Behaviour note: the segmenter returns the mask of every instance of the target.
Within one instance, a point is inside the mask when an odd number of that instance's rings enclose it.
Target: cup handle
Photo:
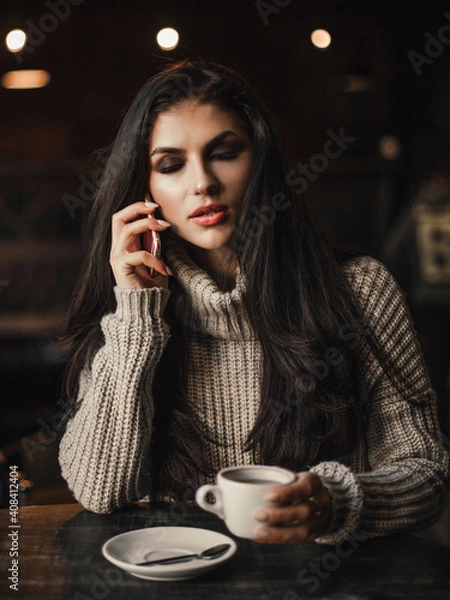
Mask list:
[[[222,495],[219,486],[213,485],[207,484],[209,485],[204,485],[199,488],[196,493],[196,501],[199,506],[205,510],[215,514],[222,519],[226,518],[225,517],[223,507]],[[209,493],[213,493],[216,499],[215,504],[211,504],[206,501],[205,496]]]

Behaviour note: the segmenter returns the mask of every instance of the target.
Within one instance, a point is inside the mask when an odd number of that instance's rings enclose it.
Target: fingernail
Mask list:
[[[168,275],[173,276],[174,274],[172,270],[166,265],[166,270],[168,274]]]
[[[269,512],[267,510],[263,509],[259,509],[253,513],[252,517],[256,519],[256,520],[265,521],[269,520],[270,516]]]
[[[279,502],[281,499],[281,497],[279,493],[275,492],[270,492],[265,496],[265,500],[271,502]]]
[[[157,208],[159,205],[153,202],[147,201],[144,202],[144,203],[146,207],[151,208]]]
[[[255,532],[256,536],[260,538],[266,538],[270,537],[271,533],[270,529],[266,527],[258,527]]]
[[[167,227],[169,227],[172,225],[166,221],[161,219],[157,219],[156,221],[159,225]]]

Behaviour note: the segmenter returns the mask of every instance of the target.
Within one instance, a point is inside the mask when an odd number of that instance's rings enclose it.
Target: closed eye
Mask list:
[[[159,166],[157,169],[158,172],[162,174],[168,174],[176,172],[183,168],[184,164],[182,163],[174,163],[176,164],[171,164],[167,166]]]
[[[180,157],[166,156],[156,165],[156,170],[161,174],[171,174],[180,171],[185,165],[185,161],[180,161]],[[235,146],[229,149],[222,147],[221,151],[217,148],[214,152],[214,149],[209,156],[208,160],[213,161],[231,161],[235,159],[242,153],[242,147],[235,147]],[[220,146],[224,146],[221,143]]]
[[[232,160],[238,157],[240,153],[239,151],[234,151],[232,152],[228,152],[213,154],[211,157],[212,160]]]
[[[174,173],[180,171],[184,167],[184,163],[176,162],[178,163],[167,164],[167,166],[164,166],[164,160],[157,168],[157,171],[162,174],[169,174]],[[239,156],[240,151],[230,151],[226,152],[216,153],[210,156],[210,160],[215,160],[226,161],[233,160]]]

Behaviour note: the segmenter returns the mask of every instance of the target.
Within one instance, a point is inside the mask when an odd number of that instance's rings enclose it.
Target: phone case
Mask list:
[[[160,258],[161,254],[161,241],[159,233],[153,230],[149,230],[143,234],[143,245],[145,250],[146,250],[156,257]],[[149,268],[149,273],[152,278],[156,276],[156,272],[153,268]]]

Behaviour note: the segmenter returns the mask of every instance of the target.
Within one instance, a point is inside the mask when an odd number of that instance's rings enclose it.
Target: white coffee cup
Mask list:
[[[255,529],[263,524],[252,517],[253,513],[258,509],[276,505],[276,503],[266,501],[265,497],[272,488],[292,483],[296,478],[295,473],[280,467],[256,465],[230,467],[223,469],[217,474],[217,485],[203,485],[196,491],[196,500],[199,506],[205,510],[214,513],[224,520],[230,532],[239,537],[251,539],[256,539]],[[215,504],[208,503],[205,496],[209,493],[214,494]]]

